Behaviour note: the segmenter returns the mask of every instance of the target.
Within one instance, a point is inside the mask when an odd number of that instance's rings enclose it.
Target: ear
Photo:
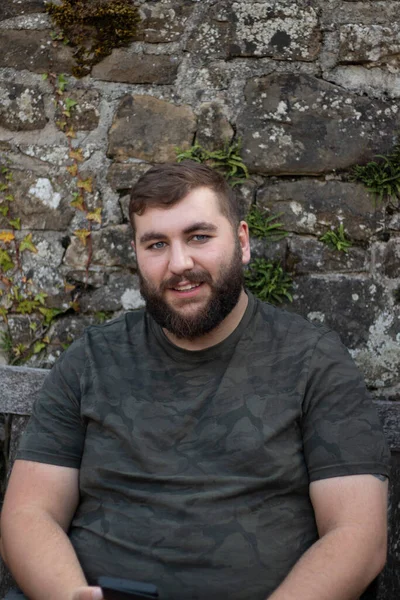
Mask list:
[[[136,248],[135,241],[133,240],[129,243],[131,243],[131,246],[134,252],[136,252]]]
[[[241,221],[238,228],[238,237],[240,244],[242,252],[242,262],[244,265],[249,263],[251,257],[250,248],[249,229],[248,225],[246,221]]]

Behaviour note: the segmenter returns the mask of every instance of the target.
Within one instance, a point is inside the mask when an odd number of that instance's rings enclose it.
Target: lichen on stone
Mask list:
[[[135,37],[137,26],[140,20],[138,9],[131,0],[114,0],[110,2],[106,0],[62,0],[61,6],[53,3],[48,3],[46,9],[55,25],[62,33],[64,40],[76,48],[74,54],[76,65],[73,69],[73,75],[80,77],[88,74],[93,66],[110,54],[114,48],[128,45]]]

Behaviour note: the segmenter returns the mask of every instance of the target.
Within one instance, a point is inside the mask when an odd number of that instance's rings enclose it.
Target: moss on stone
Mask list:
[[[73,72],[74,76],[81,77],[88,74],[93,66],[110,54],[114,48],[128,45],[134,38],[140,18],[138,11],[132,0],[62,0],[61,6],[51,3],[47,4],[46,9],[55,25],[61,32],[64,40],[76,48],[74,55],[76,62]]]

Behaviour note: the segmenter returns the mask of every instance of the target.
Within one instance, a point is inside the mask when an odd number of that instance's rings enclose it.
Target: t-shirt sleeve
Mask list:
[[[38,398],[34,404],[32,414],[26,430],[23,434],[16,458],[69,467],[79,468],[85,437],[85,421],[81,418],[80,401],[82,389],[82,378],[85,368],[85,351],[83,338],[75,342],[63,353],[46,378]]]
[[[338,476],[360,474],[378,474],[388,475],[390,454],[378,416],[361,374],[354,363],[349,353],[335,333],[331,331],[321,336],[314,350],[310,363],[307,383],[303,400],[303,413],[302,424],[304,453],[311,481]]]

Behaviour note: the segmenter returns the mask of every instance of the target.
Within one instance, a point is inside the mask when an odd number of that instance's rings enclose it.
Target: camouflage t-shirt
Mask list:
[[[164,600],[264,600],[280,583],[297,560],[318,537],[309,492],[309,481],[351,474],[372,473],[387,474],[388,452],[379,422],[360,375],[335,334],[300,317],[261,303],[249,295],[249,305],[238,328],[223,342],[205,350],[190,352],[173,345],[145,311],[131,312],[107,324],[92,327],[63,354],[47,378],[19,451],[18,458],[80,468],[80,503],[69,532],[70,538],[90,583],[102,574],[156,583]]]

